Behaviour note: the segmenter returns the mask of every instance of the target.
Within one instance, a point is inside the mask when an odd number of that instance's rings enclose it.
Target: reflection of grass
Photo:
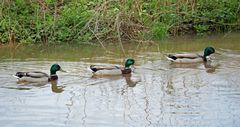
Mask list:
[[[2,47],[1,51],[0,52],[2,58],[10,58],[15,59],[13,58],[22,59],[30,58],[38,60],[76,60],[80,60],[80,58],[87,58],[96,56],[104,53],[104,52],[100,47],[90,46],[84,46],[84,48],[83,48],[79,46],[71,46],[67,45],[57,46],[51,46],[37,45],[31,46],[19,46],[16,50],[15,48],[13,49],[10,47]]]
[[[101,63],[112,62],[110,63],[122,64],[118,62],[122,62],[125,59],[129,57],[135,58],[142,55],[142,53],[147,52],[158,52],[163,54],[165,53],[188,52],[202,52],[203,48],[207,46],[213,46],[217,48],[215,49],[221,48],[239,50],[240,45],[239,41],[239,34],[238,33],[234,34],[228,34],[226,37],[221,34],[214,36],[210,36],[206,37],[206,36],[195,38],[183,37],[179,37],[170,39],[166,39],[157,44],[153,44],[142,42],[143,43],[134,42],[128,43],[130,42],[123,42],[123,47],[127,55],[123,55],[121,48],[118,44],[112,44],[106,45],[107,50],[111,51],[110,53],[103,49],[99,46],[87,45],[67,45],[69,44],[61,45],[20,45],[16,48],[17,47],[6,46],[2,46],[0,52],[0,60],[9,59],[17,59],[24,60],[28,59],[37,60],[50,60],[79,61],[85,61],[89,62],[94,61],[98,61]]]

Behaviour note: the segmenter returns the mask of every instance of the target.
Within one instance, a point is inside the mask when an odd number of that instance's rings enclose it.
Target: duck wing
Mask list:
[[[111,65],[92,65],[91,64],[90,69],[92,72],[96,72],[100,70],[108,70],[121,69],[120,67]]]
[[[37,71],[33,71],[35,72],[17,72],[15,76],[13,77],[17,77],[20,78],[25,77],[38,78],[49,77],[49,75],[43,72]]]
[[[173,60],[186,58],[187,59],[195,59],[203,56],[199,55],[200,54],[178,54],[170,55],[172,54],[168,55],[168,58]]]

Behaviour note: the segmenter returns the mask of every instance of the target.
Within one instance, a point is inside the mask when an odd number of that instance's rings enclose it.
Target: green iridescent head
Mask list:
[[[60,66],[61,65],[55,64],[53,64],[50,69],[50,74],[53,75],[51,74],[56,74],[57,71],[59,71],[66,72],[63,70],[62,69]]]
[[[215,49],[212,47],[207,47],[206,49],[205,47],[204,54],[204,58],[214,53],[215,53]]]
[[[132,65],[134,65],[135,61],[132,59],[130,58],[126,60],[125,64],[125,68],[127,68],[131,66]]]

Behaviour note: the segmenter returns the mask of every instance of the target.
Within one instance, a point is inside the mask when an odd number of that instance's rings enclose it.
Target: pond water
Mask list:
[[[156,44],[143,42],[139,43],[127,43],[123,45],[124,49],[124,54],[120,45],[111,45],[107,46],[107,52],[100,47],[83,45],[77,46],[20,46],[16,48],[0,47],[0,123],[1,127],[65,127],[74,127],[78,126],[85,127],[121,127],[125,126],[130,127],[190,127],[236,127],[240,125],[240,55],[240,33],[235,34],[219,35],[195,38],[181,37],[162,41]],[[58,82],[43,84],[18,84],[12,75],[19,71],[42,71],[48,73],[50,66],[54,63],[58,63],[66,72],[58,72],[59,79]],[[131,76],[93,77],[91,73],[86,69],[92,64],[122,64],[124,59],[132,56],[136,61],[136,68]],[[166,54],[177,52],[196,52],[201,53],[204,48],[209,45],[214,46],[217,51],[213,56],[213,61],[209,67],[201,63],[180,65],[172,64],[165,58]]]

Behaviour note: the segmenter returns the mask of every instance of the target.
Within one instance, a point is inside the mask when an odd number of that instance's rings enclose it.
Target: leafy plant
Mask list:
[[[30,0],[17,0],[13,1],[9,0],[2,0],[0,11],[0,43],[7,43],[14,40],[21,43],[67,43],[71,42],[82,43],[90,43],[99,42],[103,47],[103,43],[107,41],[118,40],[143,40],[147,38],[159,40],[166,37],[170,34],[174,36],[179,34],[192,33],[188,31],[195,31],[196,35],[213,32],[226,32],[240,29],[240,10],[239,8],[240,4],[239,0],[210,0],[212,1],[204,0],[191,1],[187,0],[153,0],[149,1],[143,0],[113,1],[94,0],[92,1],[83,0],[79,1],[75,0],[67,0],[63,1],[53,0],[38,0],[34,1]]]

